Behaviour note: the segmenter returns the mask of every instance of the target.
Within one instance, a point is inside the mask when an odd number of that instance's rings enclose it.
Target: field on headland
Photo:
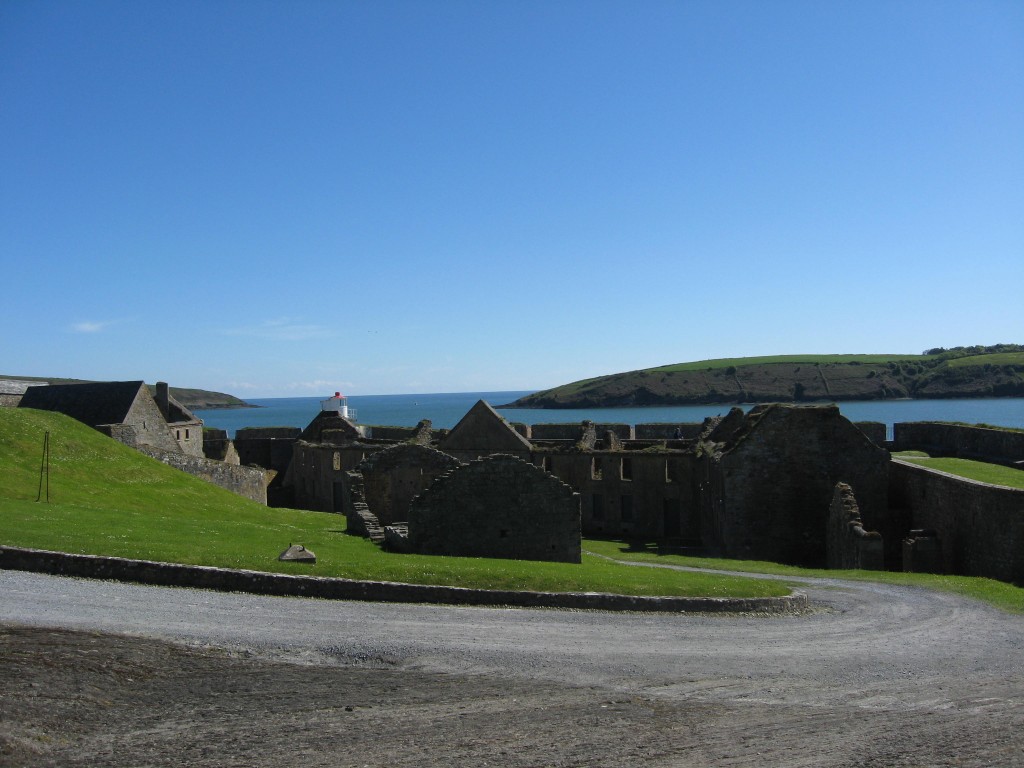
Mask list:
[[[1024,397],[1024,346],[1007,344],[995,346],[931,350],[926,354],[794,355],[717,359],[674,364],[580,380],[524,397],[506,407],[541,408],[571,408],[769,402],[797,402],[923,398]]]

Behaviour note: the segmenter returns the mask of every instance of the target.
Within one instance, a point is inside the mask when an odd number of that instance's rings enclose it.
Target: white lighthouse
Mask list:
[[[346,398],[339,392],[335,392],[334,396],[321,401],[321,411],[330,411],[338,413],[343,418],[352,421],[356,418],[355,410],[349,408]]]

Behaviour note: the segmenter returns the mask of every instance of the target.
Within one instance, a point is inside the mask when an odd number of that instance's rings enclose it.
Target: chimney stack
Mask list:
[[[155,400],[165,420],[169,420],[169,388],[167,382],[156,382],[156,393]]]

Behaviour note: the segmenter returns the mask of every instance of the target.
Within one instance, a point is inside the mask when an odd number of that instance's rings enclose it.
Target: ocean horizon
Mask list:
[[[453,428],[479,399],[488,402],[508,421],[528,424],[597,422],[625,424],[660,423],[693,423],[728,412],[734,406],[746,411],[755,406],[751,403],[571,409],[503,408],[497,406],[512,402],[532,391],[478,392],[348,396],[347,401],[357,424],[397,426],[414,426],[425,418],[436,428]],[[981,398],[975,399],[848,401],[836,403],[842,414],[852,421],[884,422],[890,435],[894,423],[916,421],[949,421],[1019,428],[1024,429],[1024,398]],[[316,397],[262,398],[247,400],[254,408],[224,409],[201,409],[193,412],[209,427],[225,429],[233,438],[238,429],[249,427],[306,427],[320,411],[320,403],[331,394]]]

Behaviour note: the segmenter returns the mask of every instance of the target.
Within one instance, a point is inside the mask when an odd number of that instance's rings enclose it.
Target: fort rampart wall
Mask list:
[[[893,451],[920,450],[934,455],[976,459],[994,463],[1013,464],[1024,462],[1024,431],[933,422],[894,423]]]
[[[934,530],[939,541],[941,570],[945,572],[985,577],[1024,584],[1024,490],[984,484],[893,458],[890,466],[889,487],[890,505],[908,509],[912,519],[912,528]]]

